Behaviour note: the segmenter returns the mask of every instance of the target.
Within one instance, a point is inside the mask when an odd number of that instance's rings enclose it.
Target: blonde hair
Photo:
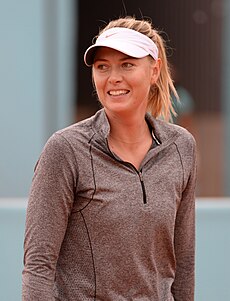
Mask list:
[[[167,121],[172,121],[172,115],[176,116],[176,114],[172,104],[172,100],[171,93],[178,99],[178,95],[174,86],[173,81],[171,77],[170,70],[166,54],[166,49],[165,42],[158,31],[154,29],[151,22],[146,20],[138,20],[133,17],[128,16],[128,17],[121,18],[114,20],[110,21],[107,26],[100,30],[99,35],[108,29],[115,27],[123,27],[135,30],[147,36],[154,41],[158,48],[159,53],[159,57],[161,60],[161,69],[159,77],[157,81],[150,89],[148,104],[147,109],[155,118],[160,117]]]

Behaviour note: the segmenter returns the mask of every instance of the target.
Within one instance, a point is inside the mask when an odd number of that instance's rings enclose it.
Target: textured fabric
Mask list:
[[[138,171],[130,164],[121,160],[110,152],[106,138],[111,129],[103,108],[92,117],[55,133],[48,141],[38,161],[33,179],[27,212],[25,239],[25,266],[23,272],[23,301],[50,301],[54,300],[71,301],[131,301],[194,301],[194,196],[196,173],[196,156],[195,143],[192,135],[182,128],[153,118],[147,114],[146,118],[161,144],[149,150]]]

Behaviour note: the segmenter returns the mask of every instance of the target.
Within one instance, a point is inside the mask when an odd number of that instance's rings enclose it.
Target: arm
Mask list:
[[[181,201],[178,209],[175,226],[174,238],[174,242],[176,261],[176,273],[174,282],[172,286],[172,291],[175,301],[194,301],[194,293],[195,273],[194,269],[195,261],[195,196],[196,174],[196,153],[195,144],[193,143],[192,147],[193,151],[187,163],[189,170],[188,175],[188,179],[185,188],[183,192]]]
[[[24,259],[23,284],[22,301],[28,301],[37,300],[41,301],[54,300],[53,292],[56,264],[61,246],[65,233],[74,198],[75,187],[77,182],[76,172],[77,168],[76,161],[69,143],[59,134],[54,134],[47,143],[43,151],[36,167],[31,189],[27,211],[25,236],[24,247]]]

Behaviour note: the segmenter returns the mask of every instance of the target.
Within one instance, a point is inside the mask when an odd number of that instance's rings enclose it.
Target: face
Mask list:
[[[139,114],[144,115],[146,111],[150,86],[154,84],[159,76],[160,68],[159,62],[146,57],[139,59],[133,58],[113,49],[106,47],[100,47],[96,53],[93,68],[93,78],[99,99],[105,109],[107,114],[129,114]]]

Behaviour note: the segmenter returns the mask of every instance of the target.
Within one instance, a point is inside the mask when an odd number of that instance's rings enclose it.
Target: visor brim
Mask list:
[[[107,41],[103,41],[103,43],[97,43],[89,47],[86,51],[84,55],[84,61],[87,66],[92,66],[94,62],[94,58],[96,53],[96,50],[100,47],[107,47],[118,51],[135,58],[142,58],[149,55],[149,54],[145,49],[141,48],[138,46],[129,42],[121,41],[116,40],[116,41],[109,40]]]

